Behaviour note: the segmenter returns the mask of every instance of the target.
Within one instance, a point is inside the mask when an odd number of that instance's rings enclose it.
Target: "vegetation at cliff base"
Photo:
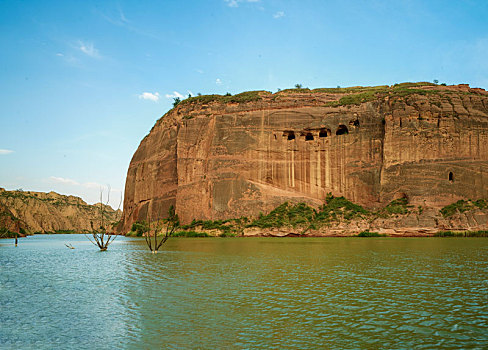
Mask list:
[[[406,198],[400,198],[390,202],[387,206],[383,208],[378,210],[375,214],[380,217],[388,217],[392,215],[404,215],[409,213],[409,208],[410,208],[414,207],[408,204],[408,199]]]
[[[365,230],[356,235],[356,237],[385,237],[388,235],[384,234],[381,234],[377,232],[370,232],[369,230]]]
[[[265,215],[261,213],[260,216],[245,227],[257,227],[262,228],[281,227],[286,226],[294,228],[298,226],[311,223],[314,219],[315,210],[303,203],[299,203],[295,205],[285,202],[270,212],[269,214]]]
[[[187,231],[178,231],[173,234],[173,237],[210,237],[210,235],[209,234],[205,232]]]
[[[296,234],[304,234],[312,230],[316,230],[357,219],[363,219],[371,222],[379,218],[388,218],[393,216],[408,215],[412,213],[421,215],[423,208],[418,205],[418,210],[411,205],[406,197],[399,198],[392,201],[384,207],[376,210],[369,210],[342,197],[335,197],[330,193],[326,196],[324,205],[315,208],[305,203],[293,203],[285,202],[278,206],[267,214],[261,213],[256,217],[251,219],[244,217],[222,220],[194,220],[188,224],[179,226],[178,231],[174,232],[174,237],[231,237],[243,235],[246,229],[258,228],[263,230],[270,229],[290,229]],[[475,208],[488,209],[488,204],[486,200],[481,199],[476,201],[466,201],[462,200],[445,207],[441,211],[444,216],[452,215],[456,212],[462,212]],[[488,231],[470,231],[462,232],[443,231],[435,234],[440,237],[461,236],[466,237],[486,237]],[[134,236],[143,236],[148,224],[144,222],[137,222],[132,225],[132,230],[127,234]],[[387,235],[365,230],[355,236],[359,237],[386,237]]]
[[[148,223],[144,220],[142,221],[138,221],[133,223],[131,229],[132,230],[128,233],[126,234],[129,236],[133,236],[142,237],[144,233],[148,231],[149,227]]]
[[[482,230],[478,231],[440,231],[434,234],[434,237],[488,237],[488,230]]]
[[[467,200],[459,200],[456,202],[451,204],[444,207],[440,210],[441,214],[445,217],[450,217],[457,213],[462,213],[476,208],[481,209],[488,209],[488,202],[483,199],[479,199],[475,201]]]
[[[181,231],[177,232],[176,236],[194,237],[204,235],[196,235],[201,232],[217,231],[211,236],[229,237],[241,235],[246,228],[258,228],[262,229],[286,227],[296,229],[301,229],[303,233],[311,229],[317,229],[325,225],[329,225],[333,222],[344,221],[349,221],[355,218],[365,217],[371,214],[361,206],[353,203],[343,197],[335,197],[329,194],[326,199],[326,203],[316,209],[304,203],[293,204],[286,202],[280,205],[267,214],[260,213],[258,217],[251,221],[246,217],[224,220],[194,220],[189,224],[180,226]],[[183,232],[189,232],[185,235]]]

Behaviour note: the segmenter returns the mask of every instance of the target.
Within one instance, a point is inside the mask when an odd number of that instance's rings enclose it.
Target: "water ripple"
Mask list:
[[[170,239],[159,254],[151,254],[141,239],[117,239],[107,252],[100,253],[81,235],[61,235],[56,236],[38,236],[22,239],[18,248],[14,248],[9,240],[0,241],[0,348],[12,349],[91,348],[103,349],[128,348],[282,349],[349,348],[488,348],[488,239],[280,239]],[[76,250],[67,250],[63,243],[72,243]]]

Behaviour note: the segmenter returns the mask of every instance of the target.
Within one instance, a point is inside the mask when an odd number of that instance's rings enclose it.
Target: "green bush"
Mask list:
[[[262,228],[283,227],[305,227],[308,229],[317,229],[323,224],[332,221],[336,221],[342,218],[346,220],[351,220],[357,217],[361,217],[370,213],[361,206],[353,203],[342,197],[335,197],[328,193],[325,204],[317,209],[312,208],[304,203],[300,203],[293,205],[286,202],[276,208],[266,215],[261,214],[258,218],[254,220],[245,227],[258,227]]]
[[[462,213],[472,208],[472,205],[468,202],[464,200],[460,200],[456,202],[451,204],[444,207],[440,210],[441,214],[445,217],[449,217],[454,215],[456,212]]]
[[[149,227],[148,223],[144,220],[142,221],[133,223],[131,229],[132,232],[134,232],[134,235],[140,237],[146,232],[149,231]]]
[[[456,202],[448,205],[444,207],[440,210],[441,214],[445,217],[450,217],[457,213],[462,213],[476,208],[481,209],[488,209],[488,202],[484,199],[479,199],[475,201],[469,200],[459,200]]]
[[[249,102],[258,101],[262,99],[261,94],[271,94],[267,91],[248,91],[233,95],[228,92],[225,96],[216,94],[210,95],[204,95],[194,96],[181,101],[181,104],[195,104],[193,103],[202,104],[207,104],[212,102],[231,103],[245,103]]]
[[[218,236],[221,237],[235,237],[236,235],[235,233],[229,232],[223,232]]]
[[[440,231],[434,234],[435,237],[488,237],[488,231],[486,230],[481,230],[479,231]]]
[[[56,230],[52,233],[57,234],[73,234],[78,233],[74,230]]]
[[[369,230],[365,230],[356,235],[356,237],[386,237],[386,234],[381,234],[377,232],[370,232]]]
[[[187,231],[178,231],[173,234],[173,237],[211,237],[205,232]]]
[[[292,205],[287,202],[285,202],[266,215],[260,215],[259,218],[246,225],[246,227],[256,227],[265,228],[289,226],[294,227],[302,226],[312,222],[315,214],[315,210],[304,203],[299,203],[295,205]]]
[[[463,237],[464,235],[464,233],[463,232],[445,231],[439,231],[434,234],[435,237]]]
[[[488,208],[488,204],[486,200],[482,199],[479,199],[475,201],[474,200],[473,204],[480,209],[486,209]]]
[[[390,214],[407,214],[408,212],[408,199],[406,198],[401,198],[392,201],[385,207],[385,211],[389,213]]]

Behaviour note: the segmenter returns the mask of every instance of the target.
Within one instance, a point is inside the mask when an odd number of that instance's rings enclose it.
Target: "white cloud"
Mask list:
[[[92,188],[99,189],[103,187],[104,186],[100,184],[95,182],[89,182],[82,184],[82,185],[87,188]]]
[[[229,7],[238,7],[238,3],[237,0],[225,0],[225,2],[227,2]]]
[[[200,74],[204,74],[204,71],[200,69],[198,69],[194,70]]]
[[[78,185],[80,184],[76,181],[72,179],[60,177],[51,176],[50,179],[55,182],[58,183],[74,185]]]
[[[150,100],[154,102],[156,102],[159,100],[160,96],[161,95],[157,92],[153,93],[149,92],[143,92],[142,94],[138,95],[139,99]]]
[[[277,19],[285,16],[285,15],[284,11],[280,11],[276,12],[274,15],[273,13],[273,18]]]
[[[89,182],[81,183],[73,179],[60,177],[52,176],[51,175],[50,180],[53,182],[57,183],[70,185],[83,187],[89,189],[95,189],[99,190],[106,191],[107,185],[103,185],[99,183],[95,182]],[[119,189],[111,189],[111,191],[121,192],[120,191]]]
[[[217,78],[215,82],[217,85],[222,85],[222,80],[219,78]]]
[[[129,23],[129,20],[126,18],[124,13],[121,8],[117,9],[119,10],[119,16],[120,20],[124,23]]]
[[[56,56],[60,57],[64,57],[64,54],[60,53],[56,53]]]
[[[0,149],[0,155],[4,155],[13,153],[15,151],[11,150],[5,149]]]
[[[93,43],[86,43],[82,41],[79,41],[78,44],[78,49],[87,55],[94,58],[99,58],[100,56],[98,50],[94,47]]]
[[[176,91],[174,91],[173,94],[166,94],[165,97],[168,98],[178,98],[182,99],[184,96],[178,92]]]
[[[230,8],[231,7],[238,7],[239,5],[239,3],[245,2],[252,3],[256,3],[260,1],[261,0],[224,0]]]

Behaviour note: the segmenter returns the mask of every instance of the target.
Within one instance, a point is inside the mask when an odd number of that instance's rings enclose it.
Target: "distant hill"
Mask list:
[[[10,191],[0,188],[0,230],[5,236],[8,231],[14,232],[19,228],[21,233],[27,234],[40,233],[61,233],[65,232],[76,233],[90,232],[92,229],[91,221],[95,227],[100,226],[100,209],[102,205],[104,213],[104,223],[112,223],[120,219],[121,211],[117,211],[109,206],[100,203],[92,205],[88,204],[78,197],[61,195],[54,192],[49,193],[17,190],[18,191]]]

